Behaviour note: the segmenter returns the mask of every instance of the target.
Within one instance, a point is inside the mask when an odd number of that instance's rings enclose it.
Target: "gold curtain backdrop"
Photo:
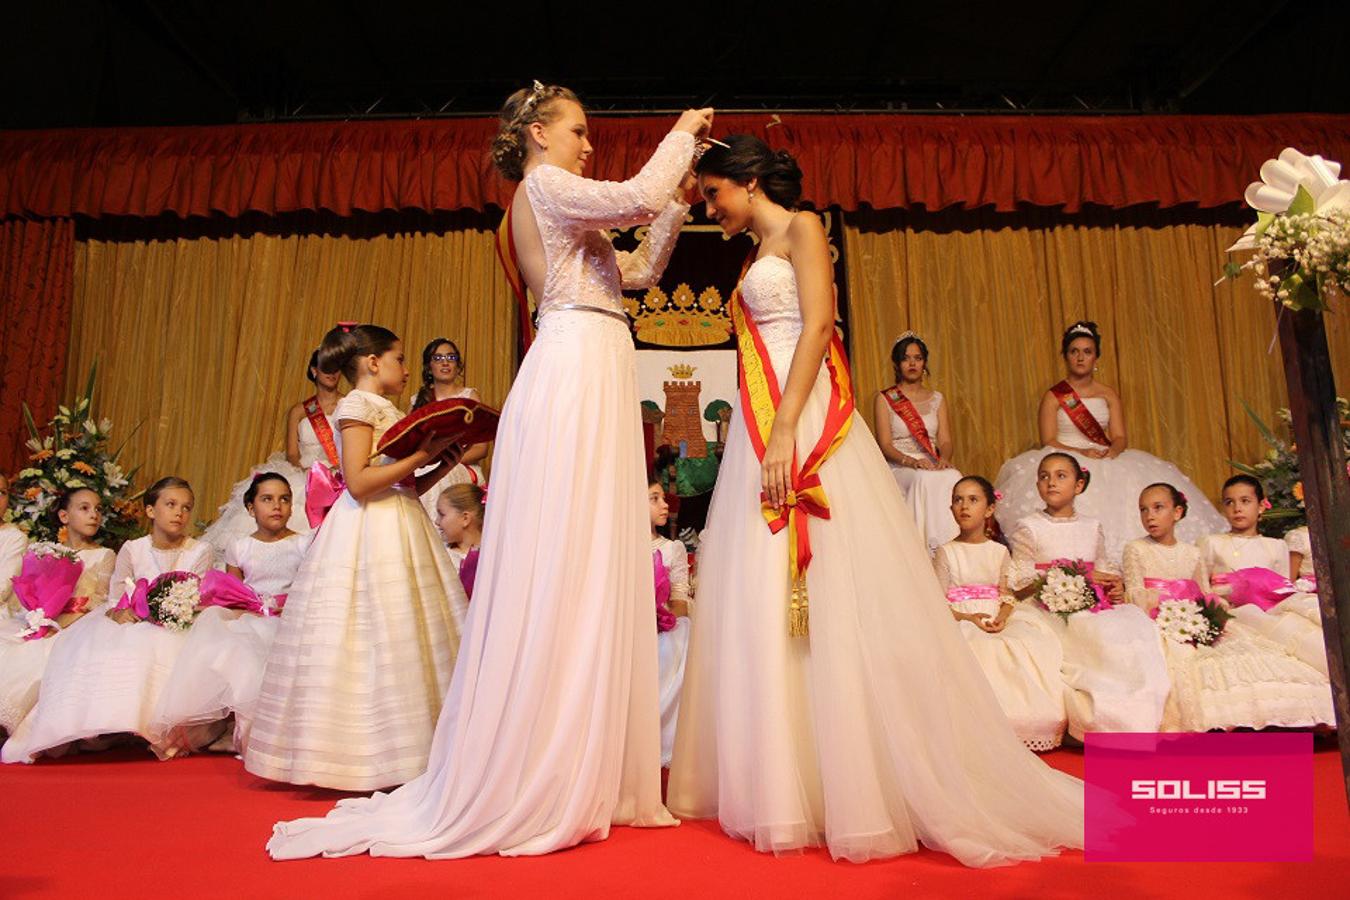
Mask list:
[[[1065,326],[1081,318],[1099,323],[1104,347],[1097,377],[1121,393],[1130,446],[1167,458],[1185,470],[1212,499],[1232,471],[1227,460],[1253,461],[1267,449],[1240,404],[1245,401],[1268,421],[1288,401],[1279,346],[1267,354],[1276,326],[1271,306],[1254,294],[1250,279],[1214,287],[1231,244],[1246,226],[1246,214],[1134,208],[1065,215],[1042,209],[1009,214],[981,211],[868,211],[846,214],[845,242],[853,334],[853,375],[870,425],[874,393],[893,382],[889,351],[896,336],[908,329],[918,332],[930,347],[931,386],[941,391],[950,405],[955,464],[965,472],[994,478],[1004,459],[1039,445],[1036,409],[1044,390],[1064,376],[1058,345]],[[1326,317],[1340,393],[1350,390],[1350,308]]]
[[[83,223],[76,247],[74,298],[66,397],[81,389],[91,361],[99,360],[97,412],[114,420],[114,442],[142,423],[123,454],[125,464],[142,466],[137,482],[143,486],[168,473],[187,478],[196,489],[196,519],[211,520],[233,484],[285,444],[284,425],[287,408],[313,393],[304,366],[325,332],[341,319],[374,322],[393,329],[403,340],[410,377],[408,389],[396,402],[405,409],[418,385],[421,348],[434,336],[455,339],[467,359],[467,384],[478,389],[487,404],[501,405],[514,372],[514,303],[494,254],[495,216],[405,213],[341,218],[310,214],[218,224],[168,219]]]
[[[1245,283],[1213,288],[1228,246],[1244,226],[1242,213],[1132,210],[1063,215],[1043,209],[1013,214],[978,211],[848,213],[845,233],[855,378],[869,425],[874,392],[890,383],[890,342],[907,327],[923,334],[932,351],[933,384],[950,401],[957,466],[993,478],[1004,459],[1037,444],[1036,408],[1042,392],[1063,375],[1057,344],[1065,324],[1084,316],[1100,323],[1105,340],[1099,377],[1122,392],[1132,446],[1172,459],[1213,497],[1229,471],[1227,459],[1252,460],[1265,449],[1238,402],[1244,399],[1265,417],[1287,403],[1279,351],[1267,356],[1274,325],[1270,310]],[[494,255],[495,215],[394,213],[346,218],[308,214],[220,223],[173,219],[82,222],[77,236],[73,314],[66,396],[79,389],[91,360],[100,360],[98,412],[113,419],[120,436],[142,423],[123,460],[141,466],[141,485],[167,473],[185,477],[197,488],[197,518],[209,521],[235,481],[284,444],[284,412],[310,392],[303,365],[325,331],[340,319],[374,321],[402,335],[412,377],[403,407],[415,389],[422,344],[440,334],[456,340],[467,358],[468,380],[494,406],[504,401],[515,366],[513,301]],[[1327,317],[1342,393],[1350,389],[1350,325],[1345,312]]]

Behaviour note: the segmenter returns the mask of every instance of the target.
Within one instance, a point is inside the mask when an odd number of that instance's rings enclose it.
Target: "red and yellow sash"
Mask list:
[[[519,347],[522,358],[532,344],[535,333],[532,310],[526,284],[518,266],[518,260],[511,225],[512,220],[511,205],[507,206],[496,234],[496,247],[497,255],[517,301],[517,311]]]
[[[940,461],[940,454],[933,443],[922,418],[912,401],[896,385],[883,391],[883,396],[892,409],[907,427],[920,447],[935,462]]]
[[[1093,442],[1105,447],[1111,447],[1111,440],[1101,425],[1091,413],[1077,392],[1064,380],[1049,388],[1071,421],[1083,435]]]
[[[341,466],[335,436],[330,423],[319,404],[317,394],[304,401],[302,405],[305,414],[312,427],[319,442],[324,451],[330,465],[335,468]]]
[[[820,465],[841,445],[851,426],[854,398],[850,373],[841,337],[835,332],[823,360],[829,373],[831,390],[827,415],[821,436],[802,465],[798,466],[795,450],[791,485],[785,507],[780,511],[770,504],[765,493],[761,492],[761,512],[772,534],[788,528],[789,572],[792,587],[789,606],[789,634],[795,637],[809,634],[809,607],[805,575],[812,558],[808,525],[809,517],[830,518],[829,504],[819,476]],[[767,349],[743,299],[738,285],[729,303],[737,341],[741,409],[749,436],[758,458],[762,461],[782,394]],[[748,260],[741,274],[742,280],[752,261]]]

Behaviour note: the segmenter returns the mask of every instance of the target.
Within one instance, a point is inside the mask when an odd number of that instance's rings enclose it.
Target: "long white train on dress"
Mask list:
[[[693,156],[692,135],[668,135],[639,175],[625,183],[596,183],[544,164],[526,175],[525,188],[543,238],[548,265],[539,332],[519,371],[503,409],[495,444],[493,487],[463,641],[424,775],[391,793],[342,802],[326,817],[278,823],[267,849],[277,859],[355,854],[451,858],[482,854],[535,855],[606,837],[612,824],[659,826],[676,824],[661,802],[656,639],[649,516],[633,342],[625,322],[595,312],[549,308],[576,302],[621,311],[619,287],[652,283],[664,267],[688,207],[671,199]],[[641,249],[618,259],[602,229],[652,222]]]
[[[851,432],[818,473],[830,502],[831,519],[810,521],[813,558],[807,577],[810,606],[809,638],[788,637],[788,533],[770,534],[760,511],[760,464],[744,430],[738,400],[709,514],[709,541],[702,544],[698,596],[668,795],[671,810],[684,817],[718,817],[725,832],[774,853],[825,844],[834,857],[857,861],[915,851],[919,842],[978,867],[1052,855],[1061,847],[1080,847],[1084,838],[1082,782],[1049,767],[1021,744],[953,620],[922,541],[882,455],[860,417],[854,416]],[[752,265],[741,287],[783,383],[801,327],[793,268],[784,258],[765,257]],[[809,448],[820,436],[831,392],[823,365],[797,424],[796,445]]]

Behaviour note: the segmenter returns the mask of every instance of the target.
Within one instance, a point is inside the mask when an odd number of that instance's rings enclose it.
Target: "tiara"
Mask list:
[[[922,342],[924,341],[919,334],[911,330],[906,330],[896,338],[892,345],[893,347],[906,339],[912,339]]]
[[[525,100],[522,106],[522,112],[528,110],[543,97],[546,91],[545,85],[538,80],[534,78],[530,93]]]
[[[1081,324],[1077,324],[1069,329],[1068,334],[1084,334],[1090,336],[1094,335],[1092,329],[1085,325]]]

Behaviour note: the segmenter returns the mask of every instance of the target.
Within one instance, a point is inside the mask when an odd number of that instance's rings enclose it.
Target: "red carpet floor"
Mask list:
[[[454,897],[720,898],[889,897],[1071,898],[1152,897],[1299,898],[1306,900],[1343,896],[1350,878],[1350,824],[1335,749],[1320,743],[1316,758],[1316,855],[1312,863],[1088,864],[1077,851],[1045,862],[991,870],[967,870],[944,855],[928,851],[862,866],[833,862],[820,850],[775,860],[723,836],[714,823],[697,822],[662,830],[615,829],[609,840],[540,858],[441,861],[357,858],[271,863],[262,849],[274,820],[323,813],[341,794],[272,785],[247,775],[233,757],[205,755],[163,763],[129,749],[42,762],[34,766],[0,765],[0,898],[41,897],[339,898]],[[1053,765],[1081,776],[1082,756],[1061,750],[1047,757]]]

